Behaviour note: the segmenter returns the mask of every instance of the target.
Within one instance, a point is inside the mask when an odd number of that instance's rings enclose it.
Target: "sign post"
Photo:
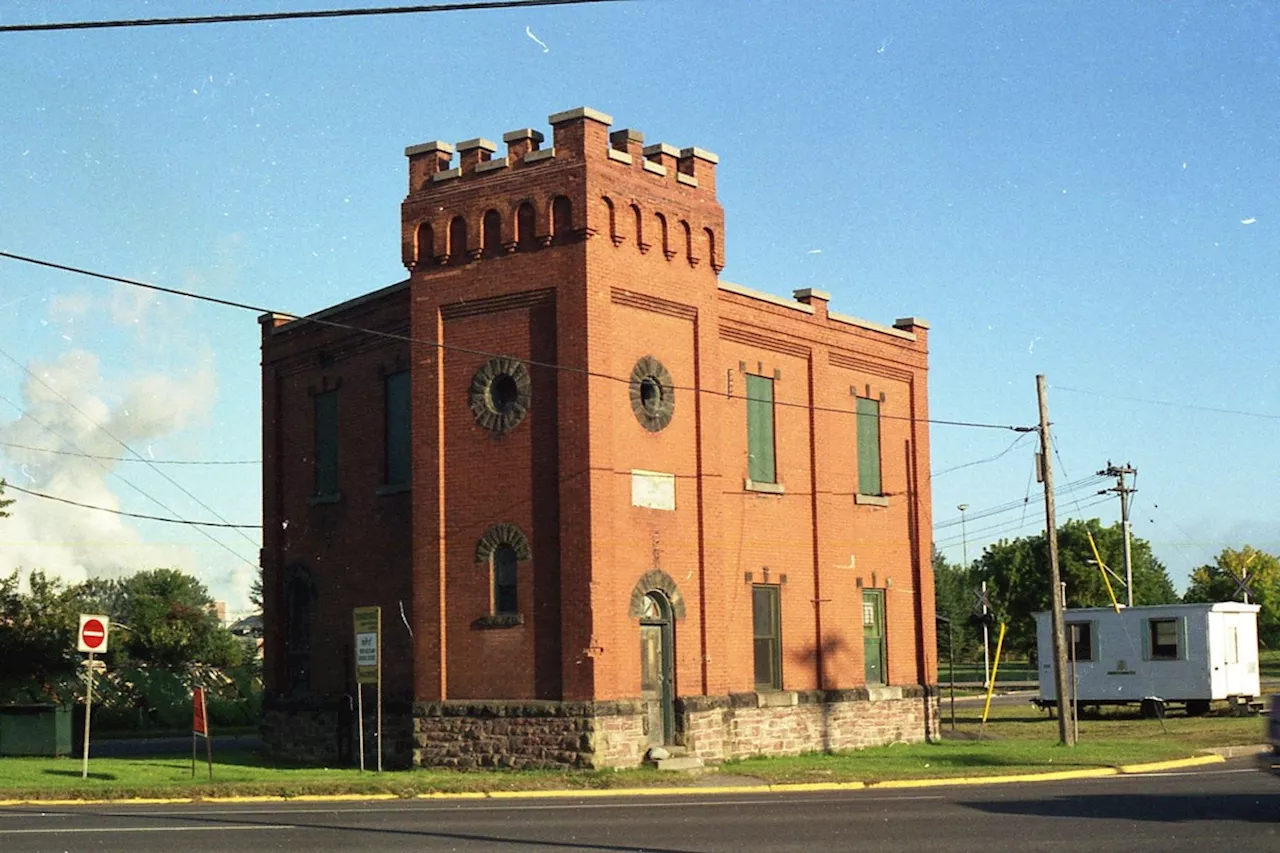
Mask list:
[[[108,646],[109,617],[99,615],[89,615],[81,614],[79,618],[79,627],[77,633],[77,647],[79,651],[88,653],[86,668],[87,685],[85,703],[84,737],[82,767],[82,779],[87,779],[89,758],[91,710],[96,653],[106,653]]]
[[[372,683],[376,685],[377,719],[376,737],[377,755],[377,772],[381,773],[383,761],[382,748],[382,713],[381,632],[381,608],[376,606],[354,608],[353,614],[359,743],[360,769],[365,770],[363,695],[363,685]]]
[[[196,771],[197,737],[205,738],[208,767],[209,779],[213,780],[211,739],[208,722],[205,693],[204,687],[195,687],[193,694],[192,758],[192,777],[194,778]]]

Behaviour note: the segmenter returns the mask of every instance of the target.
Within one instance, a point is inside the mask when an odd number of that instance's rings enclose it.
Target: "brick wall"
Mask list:
[[[305,564],[315,582],[313,691],[349,694],[350,606],[382,603],[391,693],[421,702],[506,701],[631,702],[639,696],[639,625],[630,605],[639,580],[657,569],[673,580],[684,605],[674,626],[676,694],[722,696],[754,691],[751,584],[777,584],[781,595],[784,692],[846,691],[866,685],[861,591],[884,591],[887,684],[908,689],[936,681],[930,548],[926,324],[909,319],[888,327],[829,312],[826,295],[769,296],[719,280],[725,256],[724,214],[715,195],[715,158],[693,149],[650,148],[632,131],[608,134],[608,116],[583,111],[555,118],[553,150],[515,133],[505,160],[481,143],[467,144],[453,173],[447,144],[409,149],[410,191],[402,206],[402,252],[411,277],[406,287],[336,308],[342,321],[408,332],[417,344],[371,339],[306,324],[264,325],[264,480],[268,690],[283,687],[282,582],[288,565]],[[378,370],[402,361],[412,370],[413,490],[389,497],[372,489],[381,430]],[[478,423],[467,402],[472,378],[492,353],[529,360],[532,392],[528,416],[512,430],[496,434]],[[311,392],[341,382],[342,501],[310,504]],[[518,565],[519,620],[493,628],[491,568],[476,559],[477,542],[495,524],[515,524],[527,538],[531,554]],[[774,376],[778,491],[747,488],[746,375]],[[646,430],[631,409],[628,375],[641,356],[655,356],[671,372],[677,404],[669,426]],[[854,410],[858,396],[881,400],[882,494],[859,498]],[[635,470],[669,473],[676,480],[674,509],[635,506],[631,490]],[[749,729],[773,732],[788,713],[805,729],[779,741],[814,743],[811,702],[788,709],[758,708]],[[630,763],[636,756],[626,715],[614,714],[598,727],[608,762]],[[738,736],[725,729],[724,755],[774,735]],[[873,715],[908,718],[875,702]]]

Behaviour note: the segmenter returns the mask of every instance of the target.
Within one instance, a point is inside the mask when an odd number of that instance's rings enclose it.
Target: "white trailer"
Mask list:
[[[1207,712],[1211,701],[1229,699],[1247,705],[1260,695],[1257,628],[1258,605],[1233,602],[1122,607],[1066,609],[1065,613],[1068,701],[1072,687],[1072,662],[1074,658],[1074,700],[1081,705],[1143,703],[1146,708],[1161,708],[1169,703],[1184,704],[1190,714]],[[1051,623],[1049,612],[1036,613],[1039,672],[1039,706],[1056,704]]]

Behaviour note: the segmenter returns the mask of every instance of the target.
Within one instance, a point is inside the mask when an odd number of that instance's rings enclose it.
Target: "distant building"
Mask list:
[[[724,261],[724,214],[715,194],[717,156],[697,148],[648,145],[635,130],[608,131],[612,118],[585,107],[551,116],[552,145],[532,128],[505,133],[506,154],[485,138],[407,148],[409,192],[402,206],[402,252],[409,279],[314,314],[313,322],[263,316],[265,744],[278,753],[329,761],[352,757],[352,607],[382,606],[387,755],[401,763],[466,766],[631,766],[653,746],[679,747],[704,760],[922,739],[936,728],[935,659],[926,378],[928,324],[912,317],[885,326],[829,310],[827,293],[802,289],[790,300],[718,280]]]

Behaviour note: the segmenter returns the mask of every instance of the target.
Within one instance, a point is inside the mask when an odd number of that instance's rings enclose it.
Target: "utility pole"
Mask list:
[[[1134,604],[1131,546],[1131,524],[1129,516],[1130,495],[1136,492],[1136,488],[1128,487],[1125,479],[1127,475],[1132,475],[1136,481],[1137,470],[1128,464],[1122,467],[1113,466],[1108,460],[1108,467],[1097,474],[1117,478],[1117,487],[1101,490],[1098,494],[1117,493],[1121,500],[1121,512],[1123,535],[1123,557],[1125,573],[1126,595],[1126,602],[1131,608]]]
[[[1066,646],[1064,635],[1063,594],[1059,564],[1051,457],[1052,453],[1045,376],[1037,374],[1036,381],[1040,421],[1039,430],[1041,442],[1041,471],[1044,485],[1046,524],[1046,535],[1050,568],[1051,606],[1051,625],[1053,645],[1053,674],[1056,692],[1060,743],[1067,746],[1075,746],[1074,731],[1068,720],[1070,705],[1067,700]]]

